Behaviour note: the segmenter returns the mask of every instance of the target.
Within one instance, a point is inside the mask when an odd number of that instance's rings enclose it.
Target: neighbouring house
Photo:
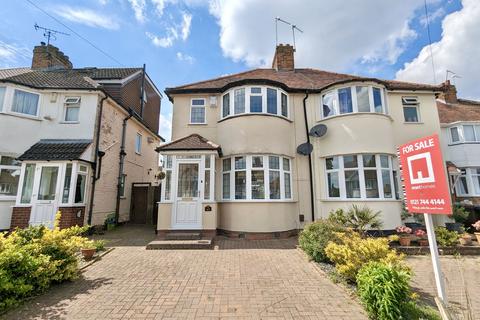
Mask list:
[[[39,224],[52,226],[57,209],[63,213],[59,224],[63,227],[86,224],[101,225],[109,214],[121,222],[131,220],[131,196],[133,183],[158,184],[155,175],[158,169],[158,154],[155,150],[163,139],[158,135],[160,108],[162,96],[143,68],[74,68],[68,58],[55,46],[42,44],[34,48],[31,68],[0,69],[0,230]]]
[[[435,99],[444,87],[430,85],[369,78],[305,68],[294,68],[294,47],[280,44],[276,49],[271,69],[257,69],[167,89],[166,94],[173,104],[172,141],[159,147],[158,151],[164,158],[165,181],[159,208],[157,229],[161,235],[177,230],[199,230],[212,234],[219,232],[236,237],[258,238],[287,236],[296,232],[310,221],[327,217],[331,211],[355,204],[382,211],[384,229],[392,229],[401,224],[402,201],[399,180],[399,168],[396,148],[401,144],[420,137],[441,133]]]
[[[475,101],[457,98],[457,94],[455,86],[451,84],[448,80],[445,84],[445,91],[437,100],[437,106],[440,119],[442,134],[442,147],[445,160],[447,164],[452,195],[455,201],[480,206],[480,101]]]

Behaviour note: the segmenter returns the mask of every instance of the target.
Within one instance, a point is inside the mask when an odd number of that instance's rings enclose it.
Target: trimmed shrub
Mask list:
[[[389,247],[389,240],[385,238],[362,238],[357,232],[348,232],[350,233],[336,234],[339,240],[338,243],[332,242],[328,243],[325,249],[326,256],[335,264],[337,272],[348,280],[354,282],[358,272],[364,265],[372,261],[390,263],[403,268],[408,268],[402,264],[403,255],[399,255]]]
[[[72,280],[78,277],[78,262],[77,253],[81,247],[91,245],[92,241],[80,236],[86,231],[87,227],[82,228],[76,227],[61,230],[57,227],[61,215],[57,214],[55,228],[51,230],[42,226],[33,226],[22,230],[18,229],[9,235],[0,234],[0,312],[13,306],[29,296],[42,292],[53,283]]]
[[[454,231],[450,231],[445,228],[440,226],[435,228],[435,232],[436,240],[439,246],[449,247],[453,247],[457,245],[458,243],[459,237],[458,233]]]
[[[394,265],[381,262],[370,262],[361,268],[356,278],[358,291],[358,294],[367,312],[372,319],[385,320],[390,320],[403,319],[402,315],[404,314],[406,304],[409,302],[411,291],[409,285],[409,281],[411,276],[409,272],[403,268],[400,268]]]
[[[311,259],[317,262],[330,262],[325,253],[325,248],[329,242],[336,239],[336,233],[346,231],[343,227],[333,222],[321,219],[314,222],[306,226],[299,236],[299,245],[306,253]]]

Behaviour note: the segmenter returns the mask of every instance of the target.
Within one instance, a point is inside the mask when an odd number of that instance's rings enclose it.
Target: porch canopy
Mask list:
[[[83,154],[92,142],[92,140],[84,139],[42,139],[33,145],[18,158],[18,160],[25,161],[66,161],[81,160],[88,161],[81,158]]]
[[[161,146],[156,149],[157,152],[162,153],[168,151],[217,151],[220,158],[222,155],[221,147],[198,134],[191,134],[191,135],[181,138],[165,144]]]

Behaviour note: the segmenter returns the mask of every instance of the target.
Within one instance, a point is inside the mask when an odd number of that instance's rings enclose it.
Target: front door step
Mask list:
[[[197,232],[170,232],[165,236],[166,240],[200,240],[201,238],[201,233]]]
[[[213,245],[213,239],[199,239],[195,240],[155,240],[149,243],[146,247],[147,250],[169,250],[190,249],[194,250],[199,249],[212,249]]]

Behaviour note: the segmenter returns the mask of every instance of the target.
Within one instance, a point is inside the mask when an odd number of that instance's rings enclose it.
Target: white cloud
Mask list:
[[[160,37],[150,32],[146,32],[146,36],[150,39],[155,46],[164,47],[164,48],[169,47],[173,45],[175,41],[181,38],[184,42],[188,39],[190,32],[192,16],[191,14],[183,12],[182,15],[182,22],[178,25],[172,25],[166,28],[165,32],[165,36]]]
[[[442,7],[438,7],[433,13],[429,13],[428,22],[431,23],[445,16],[446,13],[444,8]],[[422,26],[425,27],[427,26],[427,19],[425,15],[423,14],[419,21]]]
[[[438,83],[444,81],[446,76],[446,70],[452,70],[463,78],[456,79],[457,88],[460,96],[467,98],[480,99],[480,92],[478,89],[478,74],[480,74],[480,65],[477,58],[480,57],[480,45],[477,43],[480,38],[480,1],[476,0],[462,0],[463,7],[460,11],[454,12],[446,16],[442,23],[442,36],[441,40],[432,44],[432,49],[436,71],[435,75]],[[429,48],[426,45],[420,52],[417,57],[410,62],[405,64],[403,68],[397,72],[396,77],[402,80],[424,82],[430,83],[433,82],[433,74]]]
[[[190,33],[192,15],[184,12],[182,14],[182,19],[181,30],[182,40],[187,40]]]
[[[180,52],[178,52],[177,51],[176,56],[178,60],[186,62],[190,64],[193,64],[194,60],[195,61],[194,57],[191,56],[187,54]]]
[[[106,29],[115,30],[119,28],[120,26],[116,19],[116,18],[98,13],[92,10],[84,8],[78,8],[63,6],[55,9],[55,13],[60,16],[70,21],[77,23],[86,25],[92,27],[98,27]]]
[[[415,17],[415,10],[424,5],[422,0],[389,1],[378,0],[350,2],[325,0],[297,0],[293,6],[291,0],[266,0],[262,1],[248,0],[237,1],[219,0],[211,0],[210,5],[210,13],[216,17],[221,30],[220,35],[220,44],[224,55],[236,61],[243,61],[250,66],[266,66],[270,65],[274,50],[275,40],[275,27],[274,18],[278,16],[299,26],[305,32],[296,34],[297,45],[296,62],[297,66],[306,66],[341,71],[358,62],[394,63],[405,48],[407,43],[415,37],[415,33],[408,24]],[[289,26],[279,23],[279,43],[292,43],[291,30]]]
[[[146,20],[146,15],[145,11],[146,7],[146,1],[144,0],[128,0],[134,12],[136,20],[141,23],[145,22]]]
[[[10,44],[0,40],[0,68],[6,68],[17,67],[21,65],[23,66],[29,63],[31,59],[31,51],[27,47],[13,43]]]
[[[161,114],[160,119],[160,127],[159,131],[161,136],[167,141],[171,140],[172,122],[172,113],[167,113],[169,114]]]

